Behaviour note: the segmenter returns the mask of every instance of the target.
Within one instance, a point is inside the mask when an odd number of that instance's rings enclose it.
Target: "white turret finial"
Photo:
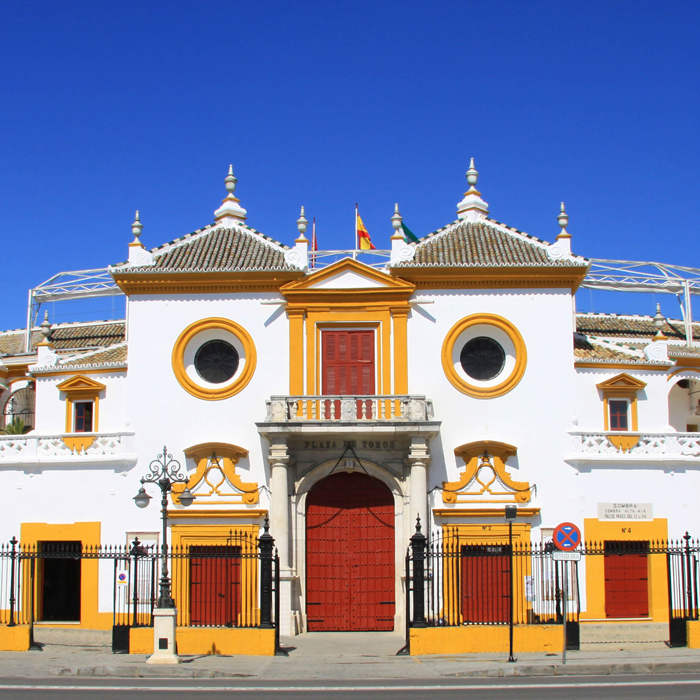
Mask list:
[[[478,181],[478,172],[474,166],[474,159],[473,156],[470,160],[470,166],[466,174],[467,179],[470,189],[474,189]]]
[[[297,220],[297,227],[300,233],[300,238],[305,238],[304,235],[308,227],[308,221],[305,216],[304,206],[302,204],[301,208],[301,212],[300,216]]]
[[[235,190],[237,182],[237,178],[234,176],[233,171],[232,164],[230,164],[229,169],[228,175],[225,179],[225,185],[226,189],[231,196]]]
[[[656,313],[653,318],[653,322],[654,326],[657,330],[654,340],[661,339],[659,340],[667,339],[667,336],[662,332],[666,322],[666,318],[662,314],[660,309],[660,305],[661,304],[657,303],[656,308]]]
[[[566,213],[565,206],[564,202],[561,202],[560,212],[557,218],[559,225],[562,230],[558,237],[562,235],[569,235],[566,230],[569,220],[568,214]]]
[[[395,230],[395,235],[400,235],[403,239],[403,235],[399,233],[401,229],[402,225],[402,216],[400,215],[398,202],[396,203],[394,213],[392,217],[391,216],[392,225]]]
[[[142,232],[143,226],[140,221],[140,217],[139,210],[136,210],[135,215],[135,219],[131,226],[132,228],[132,232],[134,236],[134,243],[139,243],[139,238]]]
[[[51,329],[51,324],[48,318],[48,310],[45,310],[44,320],[40,325],[41,332],[44,337],[44,342],[48,342]]]
[[[237,179],[233,173],[232,163],[224,182],[227,191],[227,195],[224,199],[221,207],[216,210],[214,214],[216,223],[227,224],[240,223],[246,219],[247,212],[238,204],[240,200],[235,197],[234,193],[237,183]]]
[[[467,181],[469,185],[469,189],[464,194],[464,198],[458,205],[457,213],[459,218],[471,222],[476,222],[485,219],[488,214],[488,204],[481,198],[481,194],[476,188],[479,173],[474,166],[474,158],[470,158],[470,166],[466,174]]]

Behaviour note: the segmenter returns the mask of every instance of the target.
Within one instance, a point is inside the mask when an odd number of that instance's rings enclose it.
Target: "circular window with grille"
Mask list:
[[[443,368],[449,381],[461,392],[479,398],[492,398],[505,394],[517,385],[524,373],[526,362],[526,348],[521,335],[514,325],[502,317],[492,314],[475,314],[464,318],[455,324],[448,333],[443,344],[442,353]]]
[[[256,351],[252,338],[243,327],[231,320],[222,318],[209,318],[194,323],[184,330],[176,342],[172,356],[173,370],[178,381],[185,390],[196,397],[207,400],[218,400],[228,398],[241,391],[248,383],[252,377],[256,362]]]

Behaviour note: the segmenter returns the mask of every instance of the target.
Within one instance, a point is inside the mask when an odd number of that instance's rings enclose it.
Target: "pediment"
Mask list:
[[[86,376],[82,375],[77,375],[57,385],[57,388],[61,391],[67,392],[76,391],[85,391],[87,390],[97,392],[101,391],[105,389],[105,385]]]
[[[622,373],[614,377],[598,384],[597,383],[597,388],[603,390],[621,390],[638,391],[646,387],[646,383],[633,377],[626,373]]]
[[[376,292],[380,293],[395,292],[412,293],[416,287],[411,283],[391,276],[350,258],[347,258],[322,269],[311,273],[301,279],[290,282],[281,287],[282,294],[286,296],[301,294],[314,294],[321,295],[334,292],[345,293],[351,290],[362,292]]]

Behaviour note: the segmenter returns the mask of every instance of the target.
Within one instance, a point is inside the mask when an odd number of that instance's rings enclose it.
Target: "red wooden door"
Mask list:
[[[648,595],[648,568],[647,553],[650,542],[605,541],[605,610],[607,618],[644,618],[649,616]]]
[[[238,626],[241,608],[241,547],[223,546],[198,546],[190,548],[190,624],[194,626]]]
[[[511,564],[507,546],[463,546],[462,551],[462,614],[464,623],[508,623],[510,618],[510,588]]]
[[[365,474],[344,472],[331,475],[317,484],[307,498],[307,610],[309,631],[393,631],[395,606],[394,525],[394,498],[390,490],[379,481]]]
[[[327,395],[371,395],[375,393],[375,363],[374,330],[357,330],[353,331],[322,331],[322,394]],[[371,403],[367,401],[357,401],[357,417],[371,418]],[[327,419],[332,417],[332,411],[335,410],[335,418],[340,417],[340,402],[335,402],[335,406],[326,401],[324,408]]]

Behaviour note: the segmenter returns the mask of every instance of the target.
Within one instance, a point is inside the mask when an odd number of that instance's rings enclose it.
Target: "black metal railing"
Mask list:
[[[127,546],[86,546],[78,542],[42,542],[26,545],[13,538],[7,544],[0,544],[0,625],[33,625],[35,621],[58,622],[79,622],[81,614],[81,591],[85,562],[98,560],[108,563],[98,567],[98,576],[110,570],[112,578],[112,625],[121,640],[127,628],[152,626],[158,593],[158,575],[162,561],[162,549],[153,544],[147,545],[136,539]],[[205,545],[187,545],[168,548],[168,562],[172,577],[172,594],[178,610],[177,626],[242,628],[253,627],[275,629],[277,645],[279,651],[279,560],[273,540],[266,527],[262,535],[231,530],[223,541]]]

